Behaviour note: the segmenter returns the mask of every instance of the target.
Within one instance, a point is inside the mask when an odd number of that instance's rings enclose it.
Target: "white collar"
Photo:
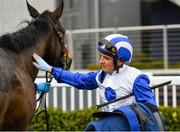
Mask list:
[[[122,67],[120,67],[118,72],[116,71],[118,70],[113,71],[111,74],[109,73],[107,74],[113,75],[117,74],[117,73],[122,73],[120,72],[124,71],[124,69],[128,66],[124,64],[123,63]]]

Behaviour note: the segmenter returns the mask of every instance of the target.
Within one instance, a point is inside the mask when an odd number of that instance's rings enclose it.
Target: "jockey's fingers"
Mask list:
[[[34,53],[33,56],[33,57],[37,63],[39,63],[43,61],[44,61],[41,57]]]
[[[33,58],[36,59],[42,59],[40,56],[35,53],[33,53]]]
[[[40,66],[35,62],[33,62],[33,65],[37,68]]]

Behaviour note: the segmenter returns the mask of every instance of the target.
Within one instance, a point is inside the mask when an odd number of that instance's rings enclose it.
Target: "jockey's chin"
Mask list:
[[[114,68],[110,68],[105,66],[101,66],[101,70],[107,73],[111,74],[114,70]]]

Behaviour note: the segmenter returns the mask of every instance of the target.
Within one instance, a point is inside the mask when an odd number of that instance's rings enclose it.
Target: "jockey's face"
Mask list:
[[[100,53],[100,58],[99,62],[101,66],[101,68],[102,70],[108,73],[112,73],[114,68],[113,58],[104,54]]]

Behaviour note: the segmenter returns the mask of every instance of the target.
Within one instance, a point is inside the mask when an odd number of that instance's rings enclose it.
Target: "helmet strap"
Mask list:
[[[119,73],[119,69],[123,67],[124,62],[123,60],[123,63],[120,65],[117,64],[118,58],[116,56],[113,60],[114,66],[114,71],[116,71],[116,73]]]

